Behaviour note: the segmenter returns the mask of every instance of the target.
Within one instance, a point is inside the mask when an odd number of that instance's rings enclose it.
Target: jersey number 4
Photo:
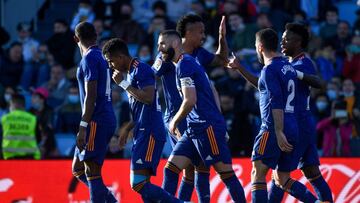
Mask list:
[[[285,112],[288,112],[293,113],[294,111],[294,105],[291,104],[295,97],[295,84],[293,80],[291,79],[288,81],[287,90],[291,92],[290,93],[287,98],[285,110]]]

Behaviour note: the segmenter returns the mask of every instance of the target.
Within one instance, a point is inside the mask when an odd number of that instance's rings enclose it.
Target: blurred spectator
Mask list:
[[[12,87],[8,86],[7,88],[6,86],[3,92],[3,98],[0,99],[0,120],[2,116],[9,112],[10,101],[13,95],[17,94],[16,93],[15,89]]]
[[[219,91],[223,90],[228,92],[230,94],[235,97],[236,96],[242,91],[246,82],[241,76],[239,72],[235,70],[231,69],[227,69],[227,73],[229,73],[221,79],[218,80],[216,86]]]
[[[337,29],[336,36],[333,37],[329,39],[335,46],[336,51],[336,55],[342,58],[345,58],[345,49],[351,42],[351,32],[349,23],[345,21],[340,21],[337,26]]]
[[[71,133],[75,135],[77,134],[82,113],[81,108],[80,102],[79,91],[77,84],[73,84],[69,89],[66,98],[65,102],[58,108],[55,131],[58,133]]]
[[[255,39],[255,34],[257,30],[257,27],[253,24],[245,24],[242,17],[237,12],[235,13],[231,13],[228,17],[228,21],[230,26],[230,30],[231,48],[234,51],[238,51],[242,49],[247,48],[254,49]]]
[[[339,96],[339,92],[340,90],[338,86],[335,82],[329,82],[327,85],[327,91],[326,93],[328,98],[331,102],[337,100]]]
[[[21,77],[24,67],[24,63],[22,53],[22,44],[18,42],[15,42],[10,45],[7,56],[3,58],[4,59],[0,61],[0,84],[4,86],[10,86],[14,87],[18,86],[20,81]]]
[[[76,25],[80,23],[85,21],[91,23],[95,20],[95,13],[93,12],[93,8],[90,0],[80,0],[77,13],[75,14],[72,20],[71,26],[71,30],[75,30]]]
[[[160,1],[156,1],[152,6],[152,9],[154,16],[163,16],[165,20],[165,25],[166,29],[174,29],[176,28],[176,24],[171,20],[169,19],[167,11],[167,6],[166,2],[162,1],[158,0]]]
[[[352,32],[356,35],[360,36],[360,10],[359,8],[356,12],[356,21],[354,23],[353,31],[355,32]]]
[[[284,29],[286,23],[291,22],[292,22],[292,16],[284,11],[282,8],[277,6],[275,1],[270,2],[269,0],[259,0],[258,3],[258,8],[259,12],[267,14],[270,21],[273,26],[273,30],[274,29],[278,32],[282,33]]]
[[[174,22],[176,22],[181,17],[189,12],[191,7],[191,1],[193,0],[180,0],[182,1],[176,0],[168,0],[166,1],[167,7],[167,12],[170,19],[171,20]]]
[[[53,35],[47,40],[47,44],[50,52],[53,56],[55,61],[63,66],[65,70],[67,70],[73,67],[74,63],[74,57],[76,46],[76,44],[73,38],[74,34],[69,28],[67,22],[61,19],[57,19],[59,20],[55,20],[53,30]]]
[[[326,10],[326,21],[320,26],[320,30],[319,35],[322,39],[327,39],[335,36],[337,31],[338,18],[339,12],[337,8],[335,7],[331,7]]]
[[[335,49],[333,43],[329,42],[325,44],[324,44],[322,48],[316,51],[315,56],[315,62],[318,68],[319,73],[322,79],[326,81],[330,81],[333,77],[342,75],[341,74],[341,70],[337,70],[337,59],[335,53]]]
[[[154,16],[151,21],[151,22],[147,31],[147,39],[146,37],[147,44],[149,44],[152,49],[153,54],[154,53],[157,53],[157,44],[158,38],[161,32],[169,28],[166,27],[166,21],[164,16]]]
[[[342,88],[342,92],[344,97],[344,101],[346,102],[346,109],[348,113],[349,117],[350,120],[353,121],[354,125],[353,127],[352,136],[357,136],[358,134],[356,128],[357,121],[355,120],[354,115],[358,115],[353,111],[357,111],[356,105],[358,106],[360,102],[359,100],[360,99],[355,97],[355,88],[354,83],[350,80],[352,79],[345,79],[343,82]]]
[[[41,153],[41,157],[44,159],[55,157],[59,154],[58,153],[54,136],[53,124],[54,116],[53,109],[50,108],[46,103],[49,93],[47,89],[42,87],[39,87],[33,91],[31,99],[31,103],[32,107],[31,106],[30,112],[37,117],[36,137],[39,144],[40,149]]]
[[[120,12],[120,16],[121,16],[115,23],[112,27],[112,31],[115,37],[121,38],[122,39],[127,43],[129,50],[131,56],[135,56],[138,49],[138,44],[142,44],[145,40],[146,35],[144,31],[140,25],[134,20],[132,19],[133,9],[130,3],[123,3],[121,6]]]
[[[105,29],[104,26],[103,20],[99,19],[95,19],[93,23],[95,29],[97,34],[97,40],[99,41],[103,39],[111,37],[111,31]]]
[[[3,135],[2,144],[2,151],[4,159],[40,159],[40,152],[37,143],[35,134],[36,130],[36,117],[29,113],[25,111],[25,98],[21,95],[13,94],[10,100],[10,112],[2,117],[1,122]]]
[[[10,35],[9,34],[4,28],[0,26],[0,57],[4,55],[4,52],[2,46],[6,44],[10,39]]]
[[[352,43],[348,46],[347,46],[345,50],[346,52],[346,57],[344,61],[343,72],[343,76],[347,78],[349,78],[356,84],[360,91],[360,43],[360,35],[358,36],[354,36],[352,39]]]
[[[122,2],[126,1],[127,2],[131,2],[134,9],[133,15],[133,19],[135,20],[145,28],[147,28],[150,22],[150,20],[153,16],[154,15],[152,11],[152,5],[158,0],[138,0],[134,1],[128,0],[122,0]]]
[[[113,24],[115,20],[119,18],[121,2],[124,0],[95,0],[94,6],[93,9],[95,13],[95,15],[97,19],[101,19],[104,23],[105,27],[109,27]]]
[[[21,79],[21,87],[25,90],[27,90],[32,87],[36,87],[39,86],[49,79],[50,65],[49,65],[53,60],[53,56],[49,53],[48,48],[46,44],[41,44],[38,49],[38,50],[34,55],[33,60],[25,64]]]
[[[33,58],[38,49],[39,43],[38,41],[31,37],[32,31],[32,27],[30,23],[24,22],[22,22],[17,25],[18,39],[19,42],[22,43],[23,51],[22,49],[23,54],[23,58],[25,62],[29,62],[29,61],[33,60]]]
[[[49,91],[49,95],[47,99],[47,103],[50,107],[54,109],[60,105],[65,101],[69,88],[71,84],[70,83],[65,76],[65,73],[63,68],[62,65],[58,64],[54,64],[51,68],[50,75],[50,80],[42,84],[41,86],[45,88]]]
[[[352,131],[352,124],[349,119],[348,114],[346,110],[346,102],[340,101],[334,103],[332,109],[331,116],[322,120],[318,123],[316,128],[318,132],[324,132],[323,147],[323,156],[350,156],[350,139]]]
[[[259,13],[256,21],[257,26],[259,30],[262,29],[267,28],[271,28],[272,26],[272,24],[269,19],[267,14],[265,13]]]
[[[138,54],[137,54],[140,60],[141,61],[146,63],[150,65],[152,65],[154,62],[151,52],[150,47],[146,44],[144,44],[139,47],[139,49]]]

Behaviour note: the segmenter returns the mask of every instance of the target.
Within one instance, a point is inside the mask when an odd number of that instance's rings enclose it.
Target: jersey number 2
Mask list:
[[[293,80],[290,80],[288,81],[287,90],[291,92],[290,93],[287,98],[285,110],[285,112],[294,112],[294,106],[290,103],[294,100],[295,96],[295,84]]]

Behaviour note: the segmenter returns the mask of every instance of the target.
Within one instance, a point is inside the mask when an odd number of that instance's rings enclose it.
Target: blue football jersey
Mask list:
[[[273,129],[274,125],[272,114],[272,109],[280,109],[284,110],[284,126],[291,128],[294,123],[296,105],[295,93],[297,85],[297,80],[295,71],[289,62],[285,59],[281,57],[274,57],[269,65],[263,67],[260,76],[258,83],[258,87],[260,94],[259,103],[262,122],[261,128],[266,129]],[[297,129],[297,125],[293,128]]]
[[[205,69],[206,68],[210,65],[213,60],[215,56],[214,54],[208,51],[202,47],[198,47],[200,48],[196,48],[191,55],[191,56],[195,58],[198,63],[202,65]]]
[[[309,104],[310,100],[310,86],[305,83],[301,81],[298,82],[298,87],[296,90],[296,95],[298,102],[299,105],[297,109],[299,113],[303,113],[310,110]],[[303,54],[290,61],[293,67],[293,68],[307,74],[315,75],[316,73],[314,65],[312,61],[307,57]]]
[[[188,127],[194,129],[202,129],[206,128],[210,125],[222,127],[226,128],[224,119],[222,115],[217,107],[210,84],[210,82],[207,76],[203,67],[201,67],[193,57],[187,54],[183,54],[180,58],[176,65],[176,76],[177,78],[176,83],[181,95],[182,95],[181,90],[182,86],[192,87],[196,87],[196,93],[197,99],[196,104],[192,110],[187,117]]]
[[[161,107],[159,104],[159,99],[156,88],[155,90],[154,101],[149,105],[143,103],[139,101],[130,94],[128,94],[132,117],[135,124],[135,128],[140,130],[143,129],[151,129],[154,137],[159,140],[165,140],[165,130],[161,111]],[[127,75],[127,81],[129,81],[132,87],[139,89],[149,86],[155,86],[155,78],[154,73],[149,65],[145,63],[141,62],[137,59],[132,59],[129,72]]]
[[[105,59],[103,58],[101,50],[96,46],[92,46],[94,47],[89,48],[88,52],[83,56],[81,61],[77,70],[77,77],[79,88],[81,104],[82,110],[84,106],[84,100],[86,95],[85,88],[85,82],[92,81],[97,81],[97,94],[96,103],[94,111],[92,115],[92,120],[100,124],[109,125],[116,125],[116,120],[112,105],[111,96],[111,82],[110,69],[108,69],[108,65]]]
[[[176,86],[176,76],[175,67],[173,63],[171,62],[167,62],[163,61],[161,57],[161,53],[160,52],[157,56],[152,68],[155,73],[156,76],[160,77],[163,85],[164,94],[166,106],[165,114],[164,118],[165,122],[170,122],[170,120],[176,113],[179,109],[182,102],[182,99]]]

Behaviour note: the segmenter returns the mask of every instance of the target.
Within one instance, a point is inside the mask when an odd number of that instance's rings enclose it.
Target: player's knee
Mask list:
[[[83,168],[80,169],[78,168],[79,169],[73,168],[72,171],[73,176],[77,178],[78,178],[82,175],[85,174],[85,169]]]
[[[282,188],[286,188],[285,187],[290,178],[290,174],[288,173],[278,173],[274,171],[273,172],[273,178],[274,180],[276,185]]]
[[[164,168],[164,173],[166,173],[168,171],[172,171],[174,173],[178,174],[182,171],[181,170],[177,165],[170,161],[167,161],[167,162]]]
[[[233,176],[235,176],[235,174],[233,170],[228,170],[230,171],[226,171],[218,172],[218,173],[221,179],[221,180],[225,180],[232,177]]]
[[[85,173],[87,177],[89,177],[100,176],[101,168],[101,166],[93,162],[85,162]]]
[[[189,167],[188,167],[182,171],[184,172],[183,174],[185,175],[183,175],[186,179],[190,180],[194,180],[194,170],[195,170],[193,166]]]
[[[305,167],[301,169],[302,171],[302,172],[307,179],[311,179],[320,175],[321,177],[321,173],[318,166],[308,166],[306,167]]]
[[[139,174],[134,174],[132,171],[130,174],[130,184],[132,189],[136,192],[140,193],[146,183],[149,179],[148,176]]]
[[[266,178],[265,179],[268,169],[265,167],[260,166],[262,165],[253,164],[253,165],[251,173],[251,178],[253,182],[265,182]]]

